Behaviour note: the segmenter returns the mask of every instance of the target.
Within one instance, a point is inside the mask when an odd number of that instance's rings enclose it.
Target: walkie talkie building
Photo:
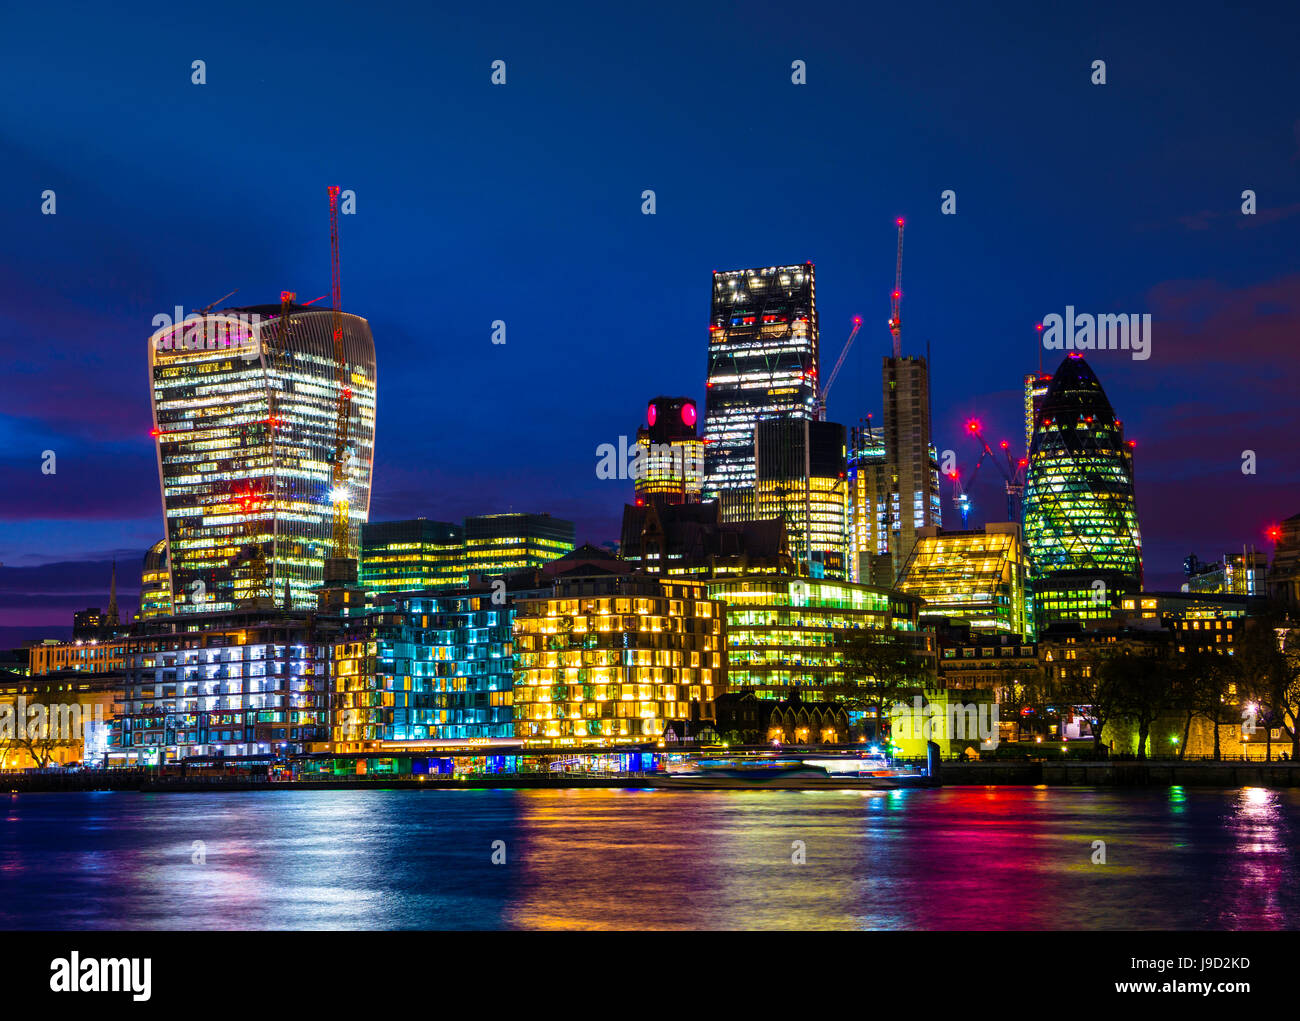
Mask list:
[[[334,455],[338,395],[331,310],[299,306],[263,305],[194,316],[153,333],[148,343],[153,418],[166,527],[174,613],[230,609],[263,598],[282,604],[287,586],[291,606],[309,609],[317,604],[312,589],[322,583],[324,560],[330,555],[332,527],[331,472]],[[376,380],[375,346],[366,319],[342,314],[343,348],[351,394],[347,455],[347,481],[353,549],[368,514],[374,443]]]
[[[722,272],[713,275],[705,423],[705,497],[716,496],[728,490],[751,489],[755,486],[755,426],[760,419],[777,418],[812,420],[816,417],[819,357],[814,265],[804,264]]]

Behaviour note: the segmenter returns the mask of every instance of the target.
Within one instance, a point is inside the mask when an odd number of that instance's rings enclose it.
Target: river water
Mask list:
[[[7,795],[0,808],[0,927],[74,929],[770,928],[927,929],[1269,929],[1300,928],[1300,792],[1257,788],[1131,790],[1029,787],[952,787],[939,790],[864,792],[577,790],[537,791],[293,791],[174,794],[111,793]]]

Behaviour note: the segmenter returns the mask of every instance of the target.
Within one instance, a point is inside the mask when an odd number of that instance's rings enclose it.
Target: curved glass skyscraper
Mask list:
[[[1132,450],[1123,437],[1123,429],[1095,373],[1081,356],[1072,352],[1059,366],[1042,401],[1032,437],[1024,500],[1024,533],[1027,551],[1034,569],[1035,615],[1039,629],[1058,621],[1109,617],[1117,594],[1140,590],[1142,577],[1141,540],[1134,499]]]
[[[339,385],[336,378],[331,310],[292,305],[285,317],[279,304],[208,313],[159,330],[149,340],[151,395],[171,571],[172,603],[176,613],[229,609],[262,598],[282,604],[286,587],[292,607],[314,608],[332,533],[331,476]],[[347,472],[353,549],[368,513],[373,456],[376,384],[375,344],[365,319],[342,314],[343,345],[351,396]]]

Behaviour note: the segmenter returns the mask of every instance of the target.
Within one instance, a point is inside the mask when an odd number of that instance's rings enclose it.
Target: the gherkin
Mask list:
[[[1142,578],[1141,541],[1134,498],[1132,449],[1096,375],[1080,354],[1072,353],[1060,364],[1044,397],[1033,432],[1024,499],[1024,535],[1035,576],[1035,610],[1039,629],[1060,621],[1109,617],[1118,594],[1140,591]]]

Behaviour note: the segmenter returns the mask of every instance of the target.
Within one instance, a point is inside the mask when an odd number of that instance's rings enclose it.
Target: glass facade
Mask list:
[[[656,741],[670,720],[715,719],[714,700],[725,684],[722,610],[700,582],[626,575],[558,580],[551,596],[519,600],[515,622],[515,735],[529,745],[559,747]]]
[[[916,632],[919,600],[900,593],[843,581],[761,575],[716,579],[708,583],[709,596],[725,603],[728,691],[752,690],[759,698],[786,699],[797,692],[806,701],[822,700],[826,686],[854,684],[853,672],[846,667],[840,646],[843,634],[860,628]]]
[[[333,735],[336,751],[356,742],[509,738],[514,734],[512,710],[513,665],[512,628],[514,609],[508,602],[494,602],[492,592],[397,595],[391,605],[369,618],[370,633],[365,639],[339,644],[334,678],[336,707]]]
[[[712,313],[710,327],[706,403],[705,496],[754,487],[754,427],[761,418],[815,419],[819,364],[819,344],[814,265],[808,264],[722,272],[713,274]],[[732,519],[724,503],[724,521]]]
[[[361,527],[359,582],[368,594],[447,588],[466,584],[464,530],[461,525],[420,518],[406,521],[370,522]]]
[[[1024,538],[1034,573],[1035,618],[1040,630],[1058,620],[1098,619],[1110,616],[1119,594],[1140,590],[1142,575],[1141,542],[1134,496],[1132,450],[1096,375],[1081,356],[1072,353],[1061,363],[1044,398],[1031,443],[1024,501]]]
[[[468,575],[496,576],[537,568],[574,550],[575,529],[572,522],[552,517],[548,514],[506,513],[467,518],[465,522],[465,564]]]
[[[1013,523],[993,523],[979,530],[945,531],[936,528],[922,529],[904,568],[900,589],[925,600],[923,615],[953,618],[967,622],[973,631],[1000,632],[1033,638],[1026,591],[1027,567],[1020,538],[1020,526]]]
[[[332,543],[331,481],[339,384],[336,379],[331,310],[292,306],[286,317],[278,304],[200,315],[156,332],[148,341],[152,403],[171,572],[171,601],[176,613],[227,610],[259,598],[282,601],[286,585],[293,608],[313,607]],[[344,313],[342,330],[351,400],[347,473],[352,549],[368,512],[374,439],[376,376],[374,344],[366,320]]]
[[[755,519],[760,520],[777,518],[785,522],[792,557],[803,572],[813,577],[848,578],[848,484],[846,476],[846,447],[844,426],[833,423],[786,419],[770,419],[759,422],[756,428],[756,452]]]

